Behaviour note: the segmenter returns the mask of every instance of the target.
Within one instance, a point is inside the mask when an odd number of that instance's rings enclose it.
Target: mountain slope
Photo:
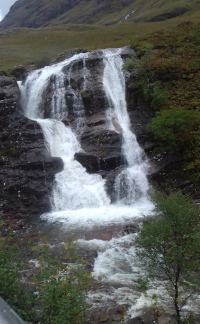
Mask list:
[[[178,0],[175,2],[172,0],[165,1],[161,0],[156,1],[152,0],[80,0],[18,0],[11,8],[9,12],[0,24],[0,30],[16,27],[25,27],[34,28],[50,26],[58,26],[64,24],[89,24],[108,25],[118,23],[124,20],[139,21],[160,21],[182,15],[189,16],[195,12],[200,10],[200,2],[197,0]]]

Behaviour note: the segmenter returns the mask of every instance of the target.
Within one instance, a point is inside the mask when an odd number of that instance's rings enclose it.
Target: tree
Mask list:
[[[193,202],[179,192],[172,193],[168,196],[158,192],[152,197],[158,212],[158,216],[150,219],[144,224],[140,234],[136,239],[138,248],[137,255],[146,272],[151,278],[161,279],[172,298],[175,310],[177,322],[181,323],[181,312],[183,308],[187,303],[192,294],[199,289],[200,278],[198,276],[198,271],[200,268],[200,238],[199,215],[199,211]]]

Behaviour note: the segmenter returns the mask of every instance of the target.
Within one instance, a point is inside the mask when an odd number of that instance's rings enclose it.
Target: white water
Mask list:
[[[94,175],[89,175],[83,167],[74,158],[74,153],[80,151],[80,145],[75,135],[70,128],[65,126],[62,122],[48,119],[46,120],[37,120],[40,124],[43,130],[45,136],[48,148],[52,156],[61,157],[64,163],[64,170],[55,176],[55,182],[52,197],[52,211],[57,212],[78,211],[83,208],[98,208],[109,204],[109,199],[106,194],[104,187],[104,182],[100,176],[96,174]]]
[[[123,62],[120,56],[120,50],[103,50],[105,68],[103,78],[103,84],[109,103],[108,114],[111,128],[122,134],[122,152],[127,166],[115,180],[115,188],[117,199],[116,204],[111,204],[105,189],[105,181],[97,174],[88,174],[83,166],[74,159],[74,154],[81,150],[78,138],[84,126],[84,118],[83,107],[80,94],[74,92],[68,83],[66,87],[66,77],[69,82],[71,65],[79,59],[84,60],[89,57],[89,53],[76,55],[62,62],[31,73],[27,79],[25,85],[19,84],[21,90],[22,102],[25,114],[28,118],[36,120],[42,127],[44,133],[47,148],[52,156],[61,157],[64,163],[64,170],[56,175],[53,192],[51,196],[52,212],[42,215],[42,218],[52,222],[62,222],[70,232],[78,230],[86,232],[99,228],[109,228],[116,224],[121,225],[129,224],[152,212],[153,206],[148,197],[148,183],[146,178],[147,162],[143,152],[137,142],[135,135],[131,132],[129,117],[127,112],[125,96],[125,81],[122,69]],[[134,275],[138,276],[138,269],[134,273],[133,247],[129,246],[132,242],[132,236],[125,236],[118,239],[113,239],[110,243],[91,241],[89,243],[81,241],[80,245],[88,244],[93,246],[99,253],[94,265],[94,278],[101,276],[105,282],[124,284],[130,284]],[[77,127],[75,131],[64,125],[61,121],[68,109],[65,99],[65,89],[73,95],[74,108],[77,113]],[[52,100],[47,109],[51,119],[43,119],[44,111],[43,94],[47,91],[50,78],[54,78],[52,90]],[[84,62],[84,88],[87,78],[87,73]],[[63,66],[69,66],[67,75],[62,72]],[[117,123],[118,127],[116,129],[116,123],[112,122],[113,118]],[[123,264],[128,265],[121,271]],[[100,249],[104,245],[103,253]],[[120,291],[118,293],[120,300]]]
[[[131,132],[129,117],[127,112],[125,96],[125,79],[122,70],[123,61],[120,56],[120,49],[118,50],[103,50],[105,67],[103,78],[103,84],[109,103],[108,111],[116,119],[122,134],[122,154],[126,160],[127,168],[123,170],[116,179],[115,186],[117,201],[116,205],[111,205],[105,189],[105,181],[97,174],[88,174],[85,169],[81,164],[74,160],[74,154],[81,150],[77,137],[80,133],[80,124],[84,126],[84,113],[77,114],[77,128],[75,132],[60,121],[67,112],[65,97],[65,91],[71,92],[73,99],[73,106],[76,111],[82,111],[83,106],[80,94],[75,92],[71,87],[69,83],[72,63],[82,59],[84,63],[84,82],[83,91],[85,86],[87,73],[85,66],[85,59],[89,57],[90,53],[78,54],[60,63],[32,72],[26,80],[25,86],[20,85],[22,97],[22,103],[25,114],[28,118],[36,120],[41,126],[45,135],[46,145],[52,156],[61,157],[64,163],[64,170],[56,175],[55,180],[54,189],[51,197],[52,207],[52,213],[41,216],[53,222],[58,220],[62,221],[66,220],[69,226],[81,225],[87,227],[89,221],[90,227],[94,226],[102,222],[103,224],[111,222],[120,223],[128,222],[133,218],[139,218],[152,209],[152,204],[148,199],[147,192],[149,188],[146,177],[147,163],[143,152],[137,142],[135,135]],[[49,86],[49,79],[53,85],[51,88],[51,101],[48,108],[43,104],[43,97]],[[52,119],[41,119],[44,115],[44,109],[47,109],[49,114]],[[64,66],[69,68],[65,74],[61,71]],[[112,128],[116,129],[111,117]],[[66,86],[66,78],[68,82]]]
[[[143,150],[142,150],[137,142],[136,137],[130,130],[130,123],[129,116],[127,112],[125,93],[125,79],[122,71],[123,61],[120,55],[112,54],[109,50],[105,50],[105,66],[103,83],[109,101],[110,107],[109,112],[112,108],[118,123],[121,128],[123,142],[122,145],[122,153],[126,160],[127,164],[127,168],[120,174],[116,180],[115,187],[118,203],[133,204],[139,199],[147,196],[147,192],[149,188],[146,176],[147,166]],[[115,128],[114,123],[112,128]]]
[[[51,117],[61,120],[63,116],[63,112],[66,108],[64,97],[65,88],[64,81],[64,75],[62,71],[63,67],[79,59],[85,59],[88,57],[88,53],[77,54],[70,58],[60,63],[55,64],[51,66],[46,66],[45,68],[34,71],[29,75],[27,79],[24,88],[21,84],[20,88],[22,96],[22,104],[24,111],[25,115],[30,119],[34,119],[43,118],[42,103],[43,95],[48,86],[49,81],[52,76],[54,79],[53,96],[51,104]],[[73,93],[69,84],[68,88],[69,87]]]

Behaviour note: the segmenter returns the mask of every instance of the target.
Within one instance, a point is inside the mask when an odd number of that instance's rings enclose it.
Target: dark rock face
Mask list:
[[[42,130],[39,125],[35,122],[27,119],[19,109],[19,94],[18,87],[15,81],[10,78],[2,76],[0,79],[0,132],[0,202],[1,210],[8,215],[22,214],[33,215],[37,215],[50,210],[49,194],[50,194],[55,173],[61,171],[63,166],[61,159],[57,158],[51,158],[48,153],[45,147]]]

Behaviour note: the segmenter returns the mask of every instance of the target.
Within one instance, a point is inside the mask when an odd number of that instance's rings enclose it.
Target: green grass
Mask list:
[[[143,36],[152,31],[152,32],[162,28],[167,29],[176,25],[185,20],[185,16],[172,19],[162,22],[148,23],[142,22],[138,23],[130,22],[126,22],[110,26],[78,25],[64,25],[56,27],[48,27],[36,29],[22,28],[14,28],[0,33],[0,71],[8,71],[13,69],[17,65],[25,65],[33,63],[45,58],[53,60],[63,53],[65,53],[72,49],[85,49],[89,51],[101,48],[121,47],[129,44],[131,39],[137,36]],[[198,12],[190,15],[190,20],[195,22],[199,20]]]

